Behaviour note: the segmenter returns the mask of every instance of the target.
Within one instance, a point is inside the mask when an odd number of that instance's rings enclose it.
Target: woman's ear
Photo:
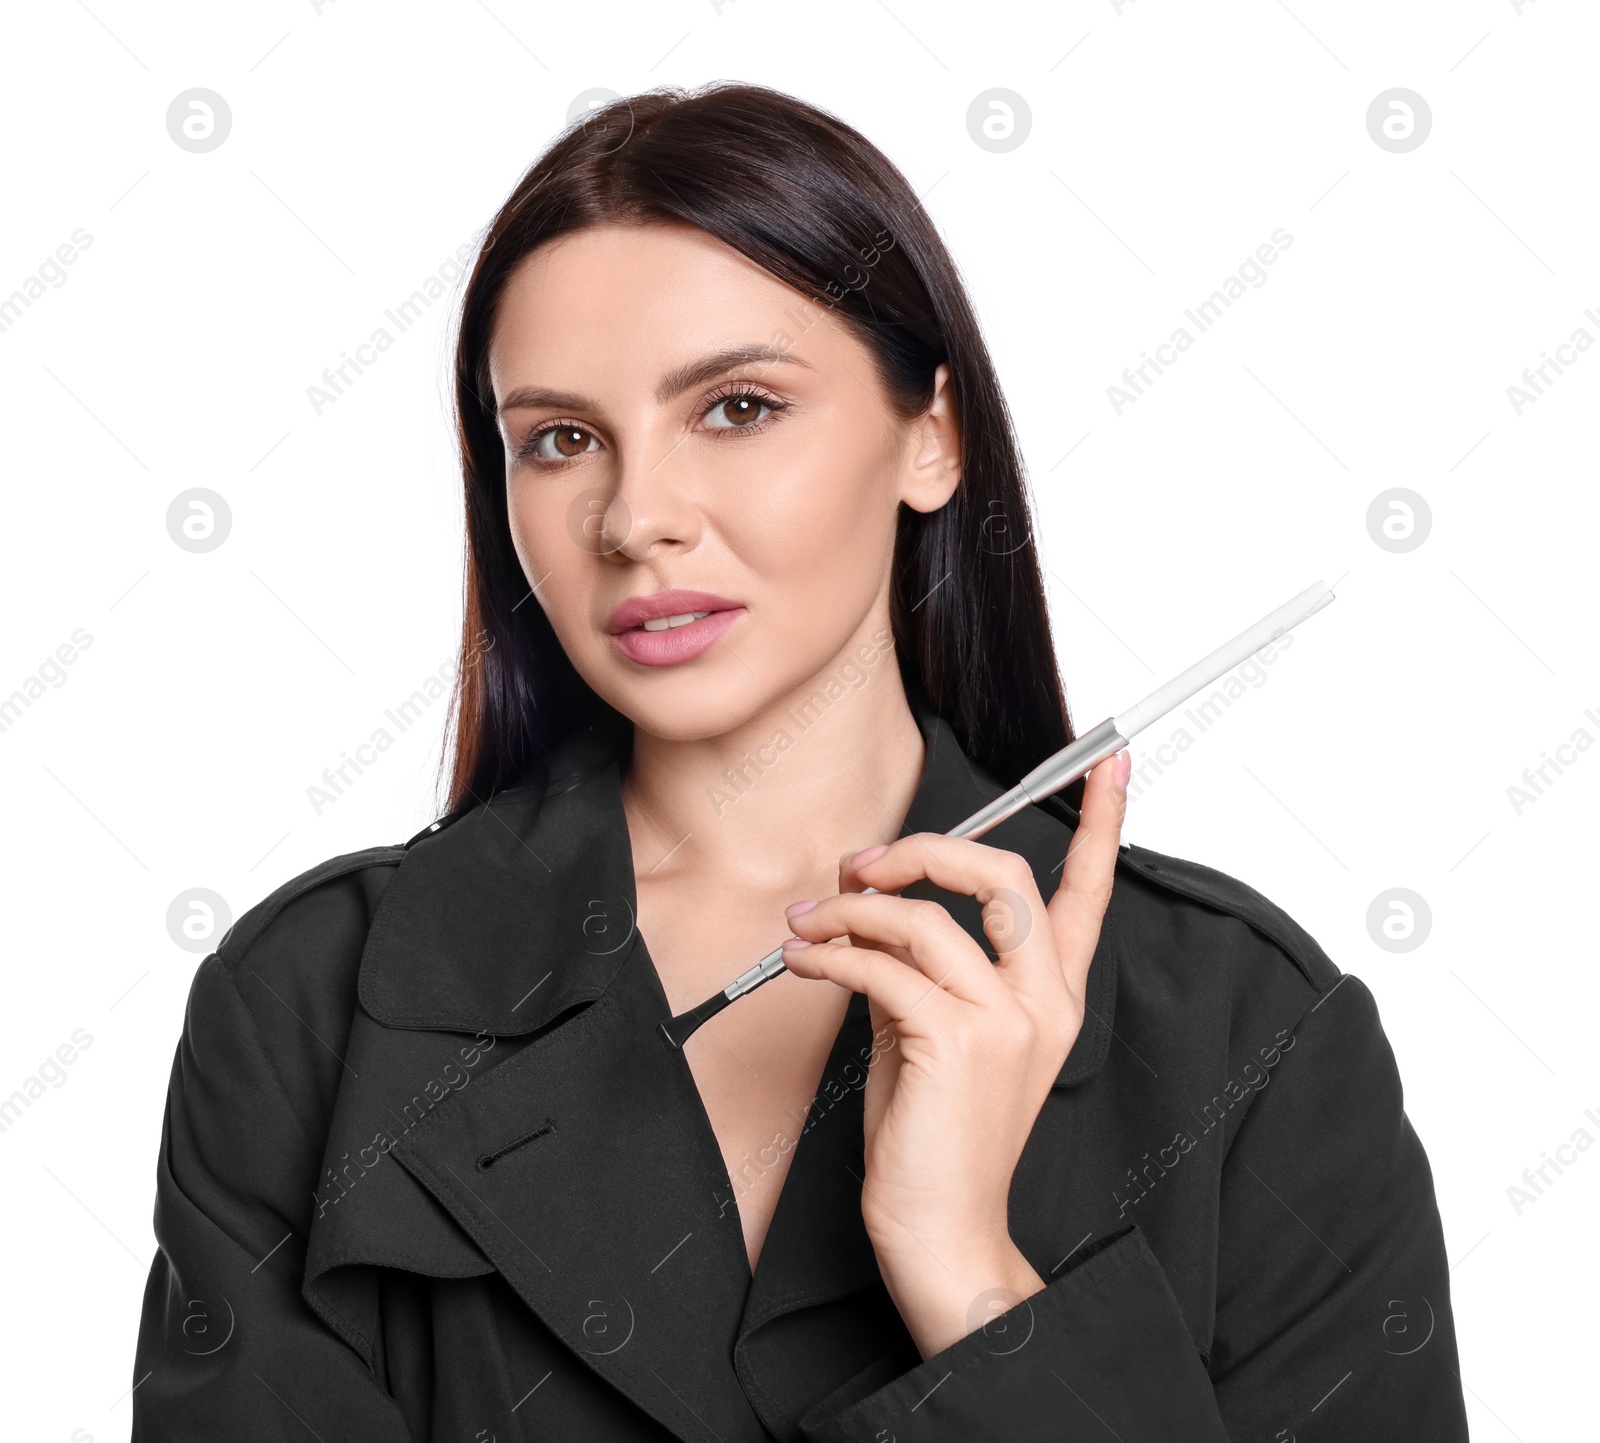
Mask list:
[[[950,499],[961,479],[961,439],[949,366],[941,363],[935,372],[933,397],[925,413],[912,424],[906,460],[901,480],[899,499],[916,511],[928,513],[936,511]]]

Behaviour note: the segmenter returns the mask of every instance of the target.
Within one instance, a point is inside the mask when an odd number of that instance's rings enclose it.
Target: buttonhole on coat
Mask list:
[[[547,1118],[541,1126],[494,1151],[481,1156],[476,1161],[477,1170],[481,1172],[486,1171],[508,1155],[556,1131],[553,1121]]]

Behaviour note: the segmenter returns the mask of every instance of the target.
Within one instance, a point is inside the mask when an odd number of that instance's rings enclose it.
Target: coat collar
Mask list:
[[[360,966],[359,996],[366,1013],[385,1026],[517,1037],[539,1031],[564,1013],[602,997],[636,948],[634,873],[620,782],[628,745],[624,728],[610,722],[582,731],[526,772],[516,785],[441,820],[411,840],[378,910]],[[950,725],[926,705],[913,701],[926,749],[923,774],[901,832],[945,832],[1005,789],[965,757]],[[1078,814],[1059,796],[1009,819],[984,840],[1026,856],[1047,899],[1057,883]],[[1069,1087],[1098,1072],[1109,1048],[1116,988],[1118,937],[1113,907],[1090,971],[1086,1022],[1056,1084]],[[987,951],[978,904],[921,883],[906,893],[936,898]]]
[[[440,1279],[498,1273],[567,1349],[572,1367],[592,1370],[682,1440],[796,1440],[809,1405],[865,1371],[904,1372],[918,1357],[882,1283],[858,1207],[863,1166],[861,1085],[872,1042],[865,998],[853,998],[800,1135],[753,1280],[729,1176],[686,1060],[655,1033],[670,1007],[634,918],[633,868],[619,785],[625,738],[595,730],[576,738],[510,788],[414,837],[381,899],[363,957],[345,1081],[336,1104],[308,1246],[303,1295],[372,1364],[380,1314],[375,1268],[397,1268]],[[949,725],[923,709],[926,766],[904,830],[945,831],[1002,790],[963,756]],[[1088,1020],[1056,1084],[1067,1088],[1099,1070],[1109,1043],[1119,941],[1113,907],[1090,973]],[[990,839],[1028,857],[1046,894],[1055,885],[1077,813],[1046,803],[1006,822]],[[984,942],[977,903],[927,888],[980,943]]]

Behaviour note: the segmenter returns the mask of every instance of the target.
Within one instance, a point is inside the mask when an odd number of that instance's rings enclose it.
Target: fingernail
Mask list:
[[[876,860],[885,854],[888,849],[886,845],[878,845],[860,851],[850,858],[850,863],[853,868],[859,868]]]
[[[1131,760],[1131,751],[1124,749],[1118,753],[1113,775],[1113,780],[1115,788],[1118,793],[1125,793],[1131,776],[1132,765]]]
[[[808,947],[812,945],[809,941],[795,937],[791,937],[782,944],[785,950],[790,950]]]
[[[815,908],[818,904],[816,900],[806,900],[793,904],[784,910],[786,918],[792,918],[803,914]]]

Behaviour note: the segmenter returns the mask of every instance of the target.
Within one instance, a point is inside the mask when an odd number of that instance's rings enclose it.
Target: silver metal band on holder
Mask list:
[[[1129,744],[1117,729],[1114,718],[1108,718],[1029,773],[1015,786],[995,799],[952,830],[947,835],[969,839],[979,837],[1032,804],[1053,795]]]
[[[724,989],[723,995],[731,1002],[784,970],[781,944],[750,969],[743,973]]]
[[[1026,775],[1019,783],[990,802],[944,835],[969,839],[978,838],[1025,808],[1056,793],[1129,744],[1116,727],[1114,718],[1108,718]],[[785,970],[780,945],[728,985],[722,994],[731,1002]]]

